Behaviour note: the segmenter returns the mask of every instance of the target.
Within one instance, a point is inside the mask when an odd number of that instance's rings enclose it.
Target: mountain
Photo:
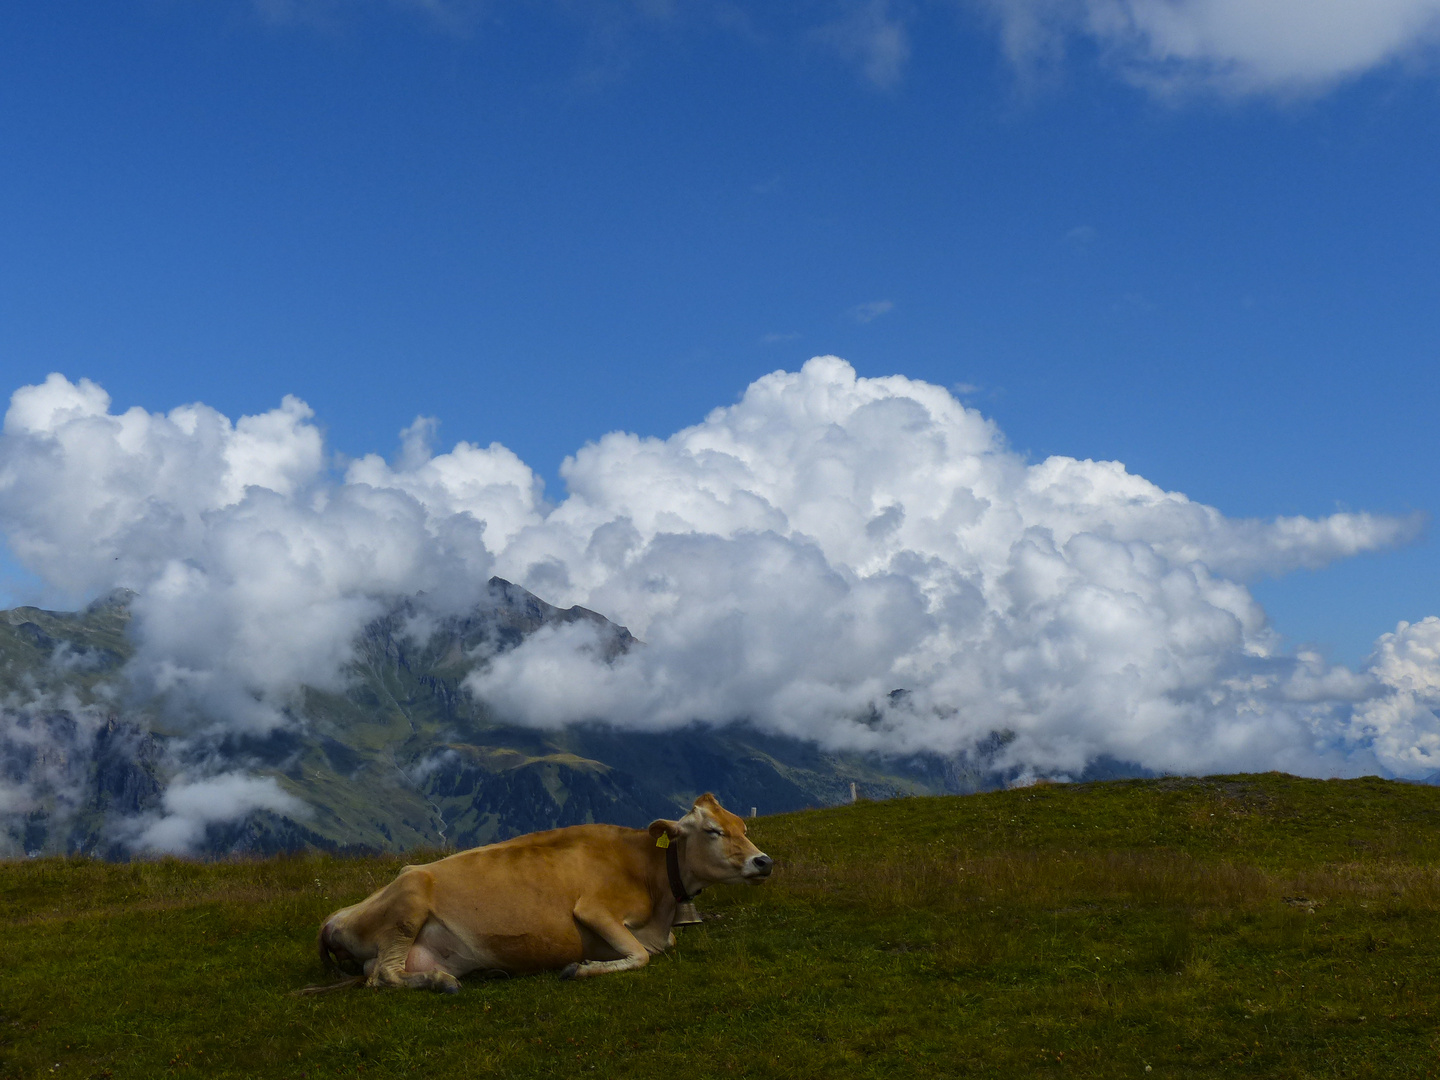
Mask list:
[[[862,797],[970,791],[1002,785],[1005,777],[985,767],[984,757],[894,759],[823,752],[811,744],[764,734],[742,723],[651,734],[620,731],[598,722],[545,732],[509,723],[461,686],[469,672],[544,627],[584,620],[597,626],[605,653],[611,659],[641,645],[626,629],[585,608],[558,609],[516,585],[494,577],[485,600],[464,616],[440,619],[422,642],[412,635],[425,598],[402,599],[358,636],[343,693],[304,687],[286,725],[261,738],[235,735],[199,740],[166,731],[158,702],[138,698],[124,675],[134,647],[127,634],[133,593],[118,592],[72,614],[23,607],[0,613],[0,855],[74,852],[124,859],[141,822],[165,813],[165,786],[182,768],[188,776],[231,769],[269,777],[308,808],[292,816],[261,809],[234,821],[207,821],[200,849],[210,855],[298,850],[407,850],[422,846],[464,848],[539,829],[600,820],[635,826],[675,813],[706,789],[740,812],[771,813],[849,800],[852,783]]]

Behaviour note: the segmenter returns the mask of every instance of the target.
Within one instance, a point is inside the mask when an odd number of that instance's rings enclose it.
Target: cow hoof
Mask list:
[[[581,965],[577,962],[572,962],[563,969],[560,974],[560,978],[564,980],[572,980],[578,977],[578,973]]]
[[[460,992],[460,986],[456,977],[449,973],[436,971],[430,974],[428,985],[429,989],[447,994],[454,994]]]

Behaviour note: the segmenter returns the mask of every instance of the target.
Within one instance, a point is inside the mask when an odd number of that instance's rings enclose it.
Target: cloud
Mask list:
[[[864,324],[869,323],[894,310],[895,304],[888,299],[862,303],[852,308],[850,313],[857,322]]]
[[[903,20],[894,14],[887,0],[868,0],[868,2],[846,4],[840,16],[815,31],[816,39],[846,60],[857,65],[867,81],[878,88],[887,89],[898,85],[910,55],[909,35]]]
[[[226,772],[193,781],[178,779],[168,787],[162,799],[163,813],[125,820],[119,827],[130,847],[137,851],[179,854],[191,853],[202,848],[208,826],[240,820],[259,809],[304,820],[309,814],[309,808],[301,801],[282,790],[273,778],[249,776],[238,772]]]
[[[1007,751],[1016,762],[1075,772],[1101,753],[1172,770],[1280,767],[1312,772],[1379,768],[1368,742],[1354,739],[1351,707],[1380,686],[1339,670],[1328,698],[1298,696],[1298,679],[1316,680],[1313,661],[1281,656],[1263,613],[1241,581],[1404,542],[1416,522],[1363,515],[1239,522],[1133,475],[1117,463],[1054,457],[1030,466],[1006,449],[998,430],[943,389],[903,378],[859,379],[843,361],[820,357],[797,373],[776,373],[753,384],[740,403],[664,441],[614,433],[583,449],[563,469],[571,493],[538,530],[522,533],[496,560],[501,573],[526,582],[530,566],[563,565],[566,583],[557,599],[616,614],[648,645],[610,666],[575,648],[584,627],[542,635],[471,678],[472,689],[514,714],[547,726],[596,716],[651,730],[744,715],[769,729],[850,748],[957,751],[999,729],[1015,735]],[[887,694],[896,687],[911,691],[897,704]],[[624,540],[594,544],[606,529]]]
[[[6,671],[7,686],[0,698],[0,858],[15,858],[29,853],[26,847],[43,845],[27,839],[26,819],[33,811],[50,812],[58,819],[68,819],[82,805],[87,793],[86,765],[95,734],[106,721],[105,711],[79,699],[73,692],[48,690]]]
[[[1066,37],[1085,37],[1098,45],[1109,63],[1134,82],[1165,93],[1207,87],[1234,93],[1274,92],[1295,93],[1315,92],[1397,61],[1422,54],[1440,40],[1440,0],[1171,0],[982,0],[999,24],[1006,50],[1025,69],[1062,51]]]
[[[581,448],[561,466],[568,497],[547,505],[533,471],[503,446],[463,443],[435,454],[433,420],[411,425],[392,460],[369,454],[333,477],[308,408],[296,400],[234,423],[199,404],[156,415],[136,408],[117,415],[98,386],[56,377],[16,392],[0,443],[0,525],[28,567],[58,589],[136,588],[132,676],[195,724],[254,731],[285,724],[299,685],[339,686],[355,632],[396,597],[424,590],[434,606],[465,607],[495,572],[562,606],[581,604],[628,625],[645,644],[610,662],[585,622],[546,630],[473,672],[466,685],[510,721],[544,727],[595,719],[642,731],[739,720],[835,748],[956,753],[1003,732],[1005,764],[1071,776],[1101,754],[1175,772],[1279,768],[1318,775],[1387,771],[1412,777],[1440,769],[1434,705],[1440,680],[1440,619],[1400,626],[1358,673],[1284,650],[1245,582],[1407,542],[1419,520],[1349,512],[1320,518],[1235,519],[1130,473],[1122,464],[1055,457],[1033,463],[1012,452],[993,423],[940,387],[898,376],[861,379],[842,359],[821,357],[755,381],[738,402],[663,440],[615,431]],[[176,822],[150,840],[181,843],[194,829]]]
[[[1395,762],[1395,771],[1416,776],[1433,770],[1440,755],[1440,655],[1440,619],[1432,616],[1413,624],[1401,621],[1394,633],[1382,635],[1371,658],[1369,668],[1378,682],[1392,692],[1374,696],[1361,707],[1357,720],[1364,737],[1376,743],[1384,760]]]
[[[53,374],[44,384],[15,391],[0,439],[0,520],[16,558],[69,601],[121,587],[134,588],[136,653],[129,674],[142,689],[162,694],[174,719],[193,724],[216,721],[258,732],[283,723],[283,711],[302,682],[334,686],[350,653],[350,638],[396,596],[427,589],[461,604],[478,595],[491,565],[481,533],[500,534],[533,511],[540,487],[529,470],[504,448],[484,450],[460,444],[439,467],[430,465],[423,424],[408,431],[400,459],[411,467],[398,479],[376,457],[354,463],[350,482],[336,484],[325,471],[322,438],[307,405],[289,396],[273,411],[233,422],[202,404],[188,405],[160,415],[136,407],[114,415],[107,394],[86,379],[74,384]],[[432,518],[418,496],[435,497],[436,483],[444,487],[444,514]],[[447,465],[464,471],[459,479],[436,474]]]
[[[997,27],[1003,51],[1027,78],[1055,65],[1076,41],[1123,78],[1165,97],[1204,89],[1230,94],[1311,95],[1388,66],[1432,63],[1440,37],[1440,0],[967,0]],[[719,0],[679,5],[670,0],[608,0],[586,4],[548,4],[541,9],[579,28],[583,37],[582,80],[603,85],[625,70],[646,41],[673,42],[675,33],[725,33],[757,47],[790,34],[781,19]],[[898,87],[909,63],[917,14],[943,5],[870,0],[845,0],[797,33],[857,69],[872,86],[887,90]],[[484,29],[503,30],[497,7],[480,0],[389,0],[380,7],[416,14],[417,21],[460,38]],[[273,25],[299,25],[334,31],[366,6],[355,0],[252,0],[258,18]]]
[[[242,503],[251,488],[291,498],[321,472],[323,444],[308,407],[291,396],[270,414],[242,418],[237,424],[204,405],[183,406],[163,417],[135,408],[118,415],[110,413],[110,396],[88,379],[75,384],[54,373],[42,384],[16,390],[4,419],[4,452],[0,459],[0,498],[6,508],[6,532],[15,557],[49,584],[75,596],[148,581],[175,552],[201,543],[209,529],[205,516]]]

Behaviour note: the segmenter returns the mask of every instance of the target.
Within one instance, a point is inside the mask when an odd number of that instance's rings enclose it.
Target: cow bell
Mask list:
[[[682,901],[677,903],[676,909],[672,922],[672,926],[684,926],[700,924],[702,920],[691,901]]]

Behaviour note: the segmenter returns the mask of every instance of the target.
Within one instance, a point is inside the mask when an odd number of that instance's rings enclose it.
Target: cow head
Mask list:
[[[724,809],[712,794],[706,793],[695,800],[691,810],[678,821],[656,820],[649,825],[649,834],[657,839],[663,832],[674,841],[683,840],[681,873],[698,887],[715,884],[761,883],[770,876],[773,864],[769,856],[762,852],[747,838],[744,819]]]

